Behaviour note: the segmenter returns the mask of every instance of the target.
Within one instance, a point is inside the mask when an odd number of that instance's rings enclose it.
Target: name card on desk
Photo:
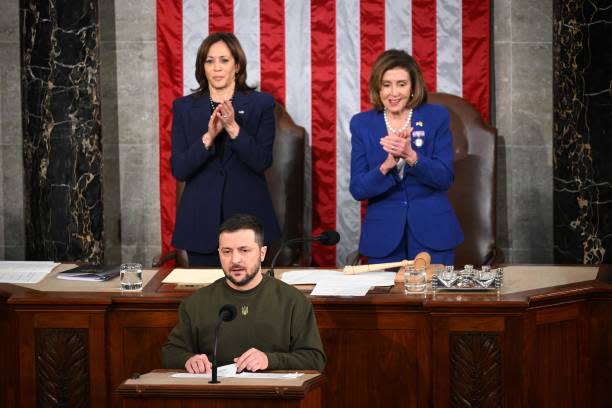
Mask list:
[[[182,269],[178,268],[173,270],[170,274],[163,279],[162,283],[168,283],[180,285],[207,285],[212,283],[218,279],[225,276],[222,269]]]

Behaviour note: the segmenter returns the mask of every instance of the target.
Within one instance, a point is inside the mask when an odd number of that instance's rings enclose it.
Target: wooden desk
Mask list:
[[[127,380],[119,386],[117,391],[120,396],[121,407],[130,408],[163,406],[165,408],[179,408],[187,406],[198,406],[232,408],[242,408],[247,407],[319,408],[322,404],[321,386],[324,381],[324,376],[315,372],[306,373],[301,377],[295,379],[265,380],[248,380],[236,378],[221,379],[221,384],[208,384],[207,379],[175,379],[170,376],[172,372],[167,370],[156,370],[136,378]]]
[[[399,286],[362,297],[350,298],[312,298],[328,361],[323,396],[325,407],[392,407],[469,405],[518,407],[609,406],[609,386],[612,382],[612,285],[589,278],[579,270],[562,267],[515,267],[514,273],[506,273],[507,284],[500,295],[455,293],[407,297]],[[45,407],[56,399],[68,406],[115,407],[119,402],[115,389],[135,372],[144,373],[161,367],[161,347],[177,319],[177,308],[182,298],[191,294],[160,283],[169,271],[161,269],[139,294],[78,292],[48,292],[11,285],[0,285],[0,362],[3,369],[0,380],[0,407]],[[598,274],[609,274],[612,266],[603,266]],[[526,282],[524,276],[539,276]]]

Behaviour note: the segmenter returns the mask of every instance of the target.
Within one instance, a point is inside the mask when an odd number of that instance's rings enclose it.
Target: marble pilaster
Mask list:
[[[504,252],[507,263],[551,263],[553,258],[552,215],[552,37],[552,0],[493,0],[494,42],[494,104],[494,126],[498,129],[497,170],[497,242]]]
[[[556,0],[554,8],[554,91],[555,95],[554,114],[554,222],[555,262],[596,264],[612,262],[612,165],[609,156],[612,151],[612,52],[612,8],[609,1]]]
[[[103,215],[101,177],[102,163],[98,61],[98,0],[23,0],[21,4],[22,40],[23,145],[25,181],[26,259],[79,260],[97,263],[103,261]]]
[[[19,260],[24,258],[25,227],[23,211],[23,176],[20,95],[20,42],[19,19],[19,1],[11,1],[2,3],[0,15],[0,260]]]
[[[102,98],[102,115],[104,159],[105,255],[109,260],[136,261],[148,265],[161,251],[159,172],[159,148],[156,41],[156,0],[133,0],[124,2],[118,1],[107,3],[100,10]]]

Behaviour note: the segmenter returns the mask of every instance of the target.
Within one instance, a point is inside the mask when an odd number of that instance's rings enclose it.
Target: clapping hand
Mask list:
[[[382,146],[384,151],[391,155],[397,159],[401,158],[408,160],[416,155],[411,145],[411,139],[412,127],[397,133],[390,134],[380,139],[380,143]]]
[[[235,120],[235,112],[232,105],[231,101],[227,100],[223,100],[219,105],[215,111],[214,115],[218,118],[220,122],[222,127],[227,131],[231,139],[235,139],[238,134],[240,129],[238,125]]]
[[[208,131],[213,141],[220,132],[223,128],[223,123],[220,119],[221,112],[220,114],[221,104],[215,110],[209,120]]]
[[[212,114],[209,120],[208,126],[208,130],[202,137],[202,142],[206,149],[210,149],[215,139],[220,132],[223,128],[223,124],[219,118],[219,114],[220,106],[218,106]]]

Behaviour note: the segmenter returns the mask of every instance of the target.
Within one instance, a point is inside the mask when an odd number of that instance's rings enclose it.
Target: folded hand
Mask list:
[[[240,372],[246,369],[247,370],[252,372],[260,370],[264,370],[268,368],[268,359],[266,354],[254,348],[252,348],[243,353],[240,357],[233,359],[237,366],[237,372]]]

